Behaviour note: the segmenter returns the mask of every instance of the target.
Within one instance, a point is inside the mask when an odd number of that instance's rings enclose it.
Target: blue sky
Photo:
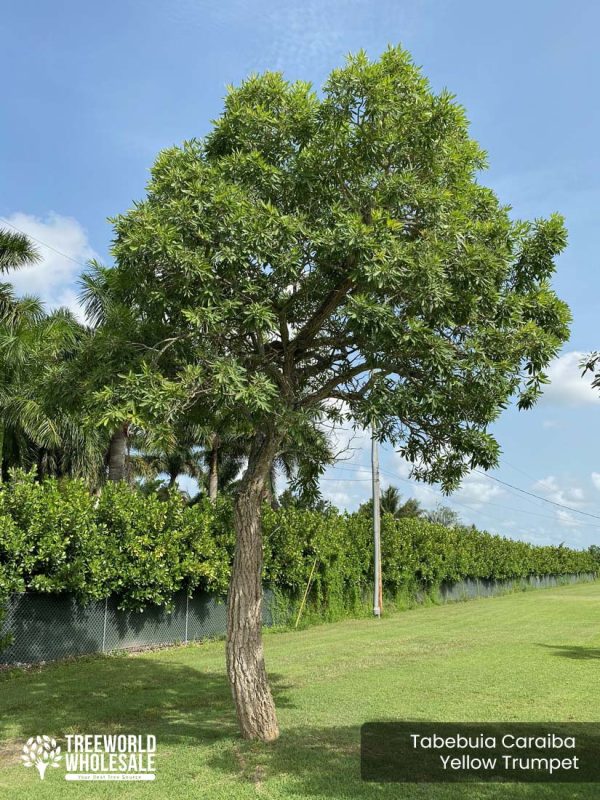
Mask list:
[[[447,86],[467,108],[474,135],[489,153],[490,168],[484,180],[522,217],[539,217],[558,210],[565,215],[570,237],[568,249],[560,259],[556,287],[573,309],[572,337],[551,369],[552,383],[539,407],[524,414],[510,408],[494,428],[504,453],[496,478],[600,518],[599,398],[579,376],[578,355],[600,346],[597,313],[599,292],[600,106],[598,102],[600,5],[590,0],[484,3],[467,0],[307,0],[195,2],[191,0],[106,0],[102,3],[34,0],[5,5],[0,23],[0,61],[4,82],[0,136],[0,215],[44,242],[42,265],[14,276],[17,289],[37,292],[52,304],[76,305],[75,282],[82,262],[95,255],[108,262],[111,230],[107,217],[124,210],[142,194],[151,163],[159,149],[205,133],[219,112],[227,83],[237,83],[250,72],[277,69],[320,86],[330,69],[342,62],[346,53],[363,47],[374,57],[390,43],[401,43],[410,50],[437,90]],[[513,537],[581,547],[600,542],[600,519],[565,511],[515,491],[480,475],[472,475],[450,501],[464,520]],[[322,488],[338,505],[353,508],[368,495],[369,439],[358,434],[346,461],[328,472]],[[409,483],[406,465],[391,451],[382,456],[383,479],[432,507],[442,498],[433,489]]]

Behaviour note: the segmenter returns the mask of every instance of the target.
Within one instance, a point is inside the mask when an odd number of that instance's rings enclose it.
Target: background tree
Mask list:
[[[381,515],[386,513],[391,515],[397,519],[409,517],[419,517],[426,513],[421,507],[419,501],[414,498],[409,498],[403,503],[399,490],[395,487],[390,485],[381,492],[380,499],[380,509]],[[359,507],[359,512],[367,516],[372,517],[373,513],[373,500],[369,499]]]
[[[332,503],[321,496],[305,496],[289,487],[288,487],[278,496],[278,504],[280,508],[295,508],[305,510],[309,510],[324,514],[332,512],[337,512],[338,510]]]
[[[45,475],[65,475],[82,477],[94,484],[101,468],[102,454],[99,432],[88,426],[71,378],[71,364],[77,357],[86,332],[68,310],[62,308],[47,315],[37,300],[26,298],[15,300],[13,314],[0,323],[0,416],[3,430],[2,459],[4,475],[10,467],[36,468],[39,479]]]
[[[161,152],[153,168],[146,198],[115,220],[115,271],[120,303],[156,330],[155,356],[104,394],[110,418],[148,417],[146,424],[170,418],[176,409],[202,408],[207,417],[230,409],[251,441],[247,466],[234,502],[236,545],[228,601],[227,670],[243,736],[272,741],[279,733],[266,673],[261,635],[262,561],[260,510],[271,468],[287,437],[301,447],[318,421],[349,414],[360,426],[376,421],[380,439],[389,441],[412,465],[412,475],[453,490],[472,467],[492,468],[500,450],[488,427],[514,396],[520,409],[532,406],[545,380],[544,369],[568,335],[569,311],[550,288],[555,257],[566,244],[561,218],[518,223],[478,179],[486,157],[469,135],[465,113],[448,92],[435,94],[404,50],[392,48],[373,64],[361,53],[333,72],[319,97],[307,83],[287,83],[279,73],[252,77],[227,96],[224,112],[207,138]]]
[[[174,441],[171,446],[161,443],[155,444],[151,439],[148,443],[145,431],[139,432],[133,439],[133,453],[130,457],[131,469],[132,473],[156,490],[165,487],[164,482],[160,480],[160,476],[166,476],[166,488],[172,488],[179,477],[186,476],[198,482],[199,494],[191,500],[195,500],[204,495],[214,502],[219,493],[231,493],[235,487],[246,456],[243,442],[234,434],[223,437],[185,420],[174,423]]]
[[[198,444],[204,433],[192,425],[183,423],[176,429],[174,446],[167,450],[160,447],[156,447],[152,441],[146,443],[144,432],[140,433],[133,443],[134,453],[130,458],[132,471],[135,475],[147,480],[155,480],[161,475],[166,475],[168,489],[174,487],[178,477],[184,475],[199,481],[204,478],[204,455]]]
[[[0,274],[26,266],[35,264],[39,259],[39,253],[26,235],[0,228]],[[10,283],[0,283],[0,320],[4,321],[15,309],[15,300]]]
[[[598,545],[591,545],[588,549],[589,554],[595,559],[598,564],[598,565],[600,569],[600,546]]]
[[[436,508],[426,513],[426,517],[430,522],[448,527],[456,527],[460,525],[460,518],[457,512],[450,508],[439,503]]]
[[[71,379],[70,368],[85,338],[85,330],[68,310],[62,308],[47,314],[38,298],[15,296],[11,284],[3,283],[0,288],[0,474],[4,479],[10,467],[36,468],[39,479],[45,475],[69,475],[94,480],[98,470],[99,445],[97,432],[87,427],[80,406],[74,401],[76,394]],[[35,262],[38,258],[37,252],[25,235],[0,230],[0,271],[18,268]]]
[[[395,518],[417,518],[423,516],[426,512],[421,506],[419,501],[415,498],[408,498],[398,511]]]

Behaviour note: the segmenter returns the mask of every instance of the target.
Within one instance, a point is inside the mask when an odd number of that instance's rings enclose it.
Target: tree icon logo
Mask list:
[[[28,768],[34,766],[36,767],[42,780],[44,779],[47,767],[50,766],[57,768],[62,757],[60,746],[57,746],[56,740],[46,735],[40,736],[29,738],[23,748],[23,753],[21,757],[24,766]]]

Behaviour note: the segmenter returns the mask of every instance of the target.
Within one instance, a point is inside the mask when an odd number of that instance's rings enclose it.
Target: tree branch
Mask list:
[[[331,315],[336,309],[347,294],[353,284],[353,279],[347,276],[339,286],[331,290],[320,306],[309,320],[305,324],[290,343],[290,351],[295,352],[304,347],[311,342],[321,329],[322,325]]]

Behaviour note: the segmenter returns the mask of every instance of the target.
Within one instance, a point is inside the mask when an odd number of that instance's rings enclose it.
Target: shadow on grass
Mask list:
[[[151,733],[164,742],[172,743],[201,741],[206,744],[237,735],[237,724],[230,691],[224,673],[212,672],[148,658],[120,656],[87,658],[51,665],[31,672],[3,674],[0,678],[0,743],[7,738],[27,737],[39,731],[61,737],[66,733]],[[288,707],[287,689],[280,675],[270,673],[270,680],[276,704],[281,708]]]
[[[256,786],[258,797],[262,789],[265,796],[299,799],[310,798],[333,800],[429,800],[558,800],[590,800],[597,797],[597,785],[483,782],[443,783],[394,783],[362,782],[360,775],[360,726],[314,727],[307,725],[300,728],[283,729],[279,740],[269,745],[248,742],[238,739],[229,752],[215,750],[208,760],[209,767],[229,776],[237,770],[238,781]]]
[[[469,799],[496,800],[543,798],[558,800],[567,797],[593,798],[593,794],[564,794],[564,786],[463,784],[457,785],[366,784],[360,780],[360,730],[358,726],[314,726],[309,719],[295,721],[295,727],[283,725],[281,739],[269,745],[241,740],[239,735],[233,705],[224,672],[206,671],[155,658],[117,656],[106,658],[90,658],[49,666],[33,672],[3,675],[0,679],[0,743],[7,739],[20,746],[29,735],[44,733],[62,738],[67,733],[150,733],[156,735],[160,752],[167,758],[179,747],[203,749],[198,761],[231,783],[232,788],[245,786],[273,797],[365,800],[386,798],[457,800]],[[293,709],[283,676],[271,673],[270,680],[278,709]],[[10,755],[11,763],[18,763],[18,750]]]
[[[600,659],[600,648],[571,645],[554,645],[540,644],[539,646],[553,651],[553,654],[559,656],[576,660],[581,660]]]

